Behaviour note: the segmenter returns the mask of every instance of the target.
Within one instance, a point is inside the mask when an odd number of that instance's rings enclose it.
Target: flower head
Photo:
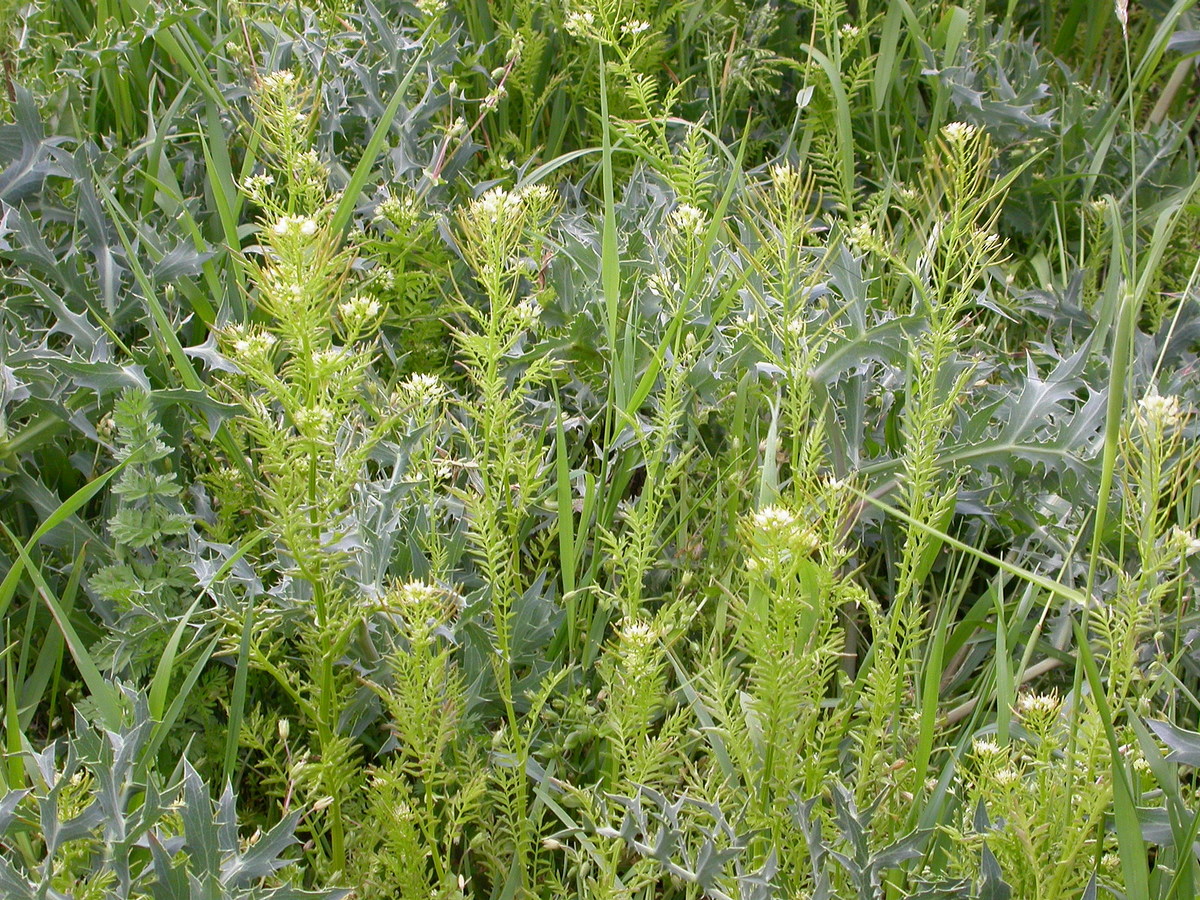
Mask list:
[[[446,384],[436,375],[423,373],[418,373],[410,376],[399,386],[398,399],[403,405],[418,408],[430,408],[443,399],[447,392]]]
[[[367,295],[357,294],[338,305],[338,312],[344,324],[352,330],[361,330],[378,317],[382,308],[377,300]]]
[[[309,217],[297,216],[283,216],[271,225],[271,231],[276,235],[282,237],[301,235],[307,237],[317,234],[318,226],[315,220]]]
[[[1140,422],[1156,429],[1167,430],[1177,427],[1182,423],[1184,416],[1178,397],[1173,395],[1161,396],[1153,387],[1150,392],[1138,402],[1138,408],[1137,415]]]
[[[702,239],[706,231],[708,223],[705,214],[695,206],[685,203],[681,203],[669,214],[669,225],[679,233],[696,240]]]
[[[1193,534],[1178,527],[1173,526],[1167,540],[1170,547],[1183,559],[1193,555],[1200,554],[1200,539]]]
[[[586,38],[594,35],[595,17],[592,12],[575,10],[568,15],[564,23],[564,28],[568,33],[577,38]]]
[[[957,121],[946,124],[941,130],[943,136],[950,144],[965,144],[974,138],[978,133],[978,128],[969,123]]]

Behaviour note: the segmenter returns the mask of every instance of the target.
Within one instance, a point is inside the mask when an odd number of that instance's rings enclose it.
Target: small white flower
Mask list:
[[[266,93],[280,93],[293,87],[296,80],[294,71],[289,70],[282,70],[270,73],[262,78],[260,82],[260,89]]]
[[[1003,786],[1011,786],[1020,782],[1021,776],[1018,771],[1010,767],[1005,767],[994,773],[994,780],[999,784]]]
[[[376,210],[376,220],[386,220],[398,225],[407,221],[411,207],[411,202],[407,203],[390,193],[378,206]]]
[[[751,556],[766,562],[778,562],[808,555],[818,549],[819,540],[815,532],[790,511],[781,507],[768,506],[752,514],[749,519],[752,545]]]
[[[941,130],[942,134],[948,142],[958,144],[964,143],[970,140],[977,134],[978,130],[976,126],[965,122],[955,121],[944,126]]]
[[[972,744],[972,754],[984,759],[995,758],[1004,755],[1004,750],[996,741],[989,737],[975,739]]]
[[[850,243],[857,248],[863,251],[870,251],[879,247],[879,241],[869,224],[861,221],[850,229],[849,236]]]
[[[437,375],[422,373],[410,375],[398,388],[399,400],[405,406],[428,408],[441,400],[447,394],[447,389],[444,383]]]
[[[789,162],[771,165],[769,171],[770,180],[775,192],[786,198],[785,202],[792,202],[796,200],[807,203],[807,195],[812,187],[806,180],[801,170]]]
[[[1165,429],[1177,427],[1183,420],[1183,412],[1178,397],[1173,395],[1163,396],[1159,395],[1153,388],[1152,392],[1148,394],[1138,402],[1139,409],[1138,414],[1139,420],[1153,427]]]
[[[755,512],[751,518],[752,524],[756,529],[765,533],[776,533],[794,527],[797,521],[795,515],[784,508],[773,506],[769,506]]]
[[[441,605],[445,593],[437,586],[418,580],[412,580],[400,586],[395,595],[401,606],[411,609],[426,609]]]
[[[419,11],[428,18],[433,18],[441,16],[447,10],[447,4],[442,0],[416,0],[416,5]]]
[[[328,435],[333,428],[335,421],[334,411],[327,406],[318,404],[314,406],[302,408],[295,413],[294,420],[297,430],[306,436],[315,438]]]
[[[1193,555],[1200,554],[1200,538],[1174,525],[1168,537],[1168,542],[1172,549],[1183,559]]]
[[[496,187],[486,192],[470,205],[471,216],[488,222],[494,225],[501,223],[505,217],[518,211],[520,206],[520,200],[502,188]]]
[[[1039,694],[1035,693],[1025,693],[1020,696],[1017,703],[1018,711],[1026,715],[1031,714],[1046,716],[1057,715],[1061,707],[1061,702],[1057,695],[1052,693]]]
[[[317,231],[317,222],[312,218],[300,216],[283,216],[271,226],[272,232],[279,237],[298,234],[305,236],[313,236]]]
[[[555,202],[555,194],[553,190],[545,185],[537,184],[527,186],[518,191],[517,195],[523,207],[533,210],[539,210],[549,208]]]
[[[565,20],[564,27],[569,34],[579,38],[586,37],[592,34],[595,21],[594,13],[587,11],[574,11]]]
[[[541,308],[537,301],[532,297],[525,297],[514,309],[515,315],[520,327],[527,329],[533,328],[537,323],[540,316]]]
[[[313,369],[323,377],[328,377],[337,373],[343,366],[347,358],[342,348],[336,347],[332,347],[312,353],[311,360]]]
[[[656,630],[648,622],[639,619],[633,620],[625,619],[618,628],[622,640],[633,647],[642,648],[652,645],[658,637]]]
[[[703,237],[707,229],[706,215],[699,209],[691,204],[681,203],[671,213],[669,217],[670,224],[681,233],[698,240]]]
[[[669,271],[659,271],[652,274],[647,281],[647,287],[651,294],[664,299],[673,298],[679,295],[682,291],[682,287],[677,280],[671,279]]]
[[[344,323],[351,328],[360,328],[376,318],[382,310],[379,302],[373,298],[362,294],[356,294],[349,300],[339,304],[338,311]]]
[[[268,189],[274,184],[274,177],[269,174],[256,174],[247,178],[243,185],[244,192],[252,198],[258,200],[262,198],[268,193]]]
[[[261,361],[267,357],[277,341],[274,335],[261,329],[251,329],[236,325],[225,333],[225,337],[230,343],[234,356],[243,362]]]

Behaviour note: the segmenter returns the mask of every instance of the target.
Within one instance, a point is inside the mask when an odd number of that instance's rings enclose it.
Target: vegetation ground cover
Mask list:
[[[0,4],[0,617],[1,621],[0,894],[16,898],[739,898],[1191,898],[1199,895],[1200,635],[1200,311],[1197,176],[1199,17],[1193,3],[797,2],[610,0],[257,3],[45,0]]]

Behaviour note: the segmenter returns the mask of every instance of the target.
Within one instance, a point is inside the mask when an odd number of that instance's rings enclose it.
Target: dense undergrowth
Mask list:
[[[1197,179],[1199,15],[1192,4],[794,2],[607,0],[292,4],[42,0],[0,5],[0,486],[3,754],[0,764],[0,895],[16,898],[604,898],[1189,898],[1199,896],[1200,624],[1200,311]]]

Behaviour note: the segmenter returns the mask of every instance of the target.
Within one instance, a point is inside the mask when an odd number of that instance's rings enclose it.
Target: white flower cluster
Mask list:
[[[965,144],[974,138],[978,132],[978,128],[971,124],[959,121],[955,121],[943,126],[941,132],[944,138],[951,144]]]
[[[702,239],[707,230],[708,224],[705,214],[699,209],[691,204],[681,203],[669,214],[669,222],[672,228],[678,233],[684,234],[695,240]]]
[[[594,35],[595,17],[591,11],[583,11],[575,10],[568,15],[564,23],[565,30],[570,34],[578,38],[586,38]]]
[[[541,311],[541,307],[534,297],[527,296],[518,303],[513,311],[517,322],[522,329],[533,329],[539,322]]]
[[[992,737],[986,737],[982,738],[976,738],[972,743],[971,752],[973,756],[981,759],[988,760],[1007,757],[1007,752]]]
[[[260,287],[264,293],[270,297],[272,302],[281,308],[303,299],[305,291],[304,285],[296,281],[288,274],[277,268],[272,268],[264,271],[260,281]]]
[[[848,235],[850,243],[858,250],[866,252],[878,251],[882,248],[882,244],[870,225],[862,220],[851,228]]]
[[[447,10],[448,6],[445,0],[416,0],[415,4],[419,12],[426,17],[431,19],[440,17]]]
[[[1200,553],[1200,539],[1191,533],[1178,527],[1174,526],[1168,536],[1167,541],[1172,550],[1182,559],[1195,555]]]
[[[280,70],[268,74],[262,77],[259,84],[260,91],[270,94],[278,94],[287,92],[294,88],[296,83],[295,73],[291,70]]]
[[[441,401],[447,395],[447,389],[444,383],[437,375],[422,373],[410,375],[398,388],[398,399],[401,405],[422,408],[428,408]]]
[[[648,676],[652,677],[656,670],[659,656],[657,645],[660,633],[646,620],[625,618],[617,628],[619,658],[624,672],[624,677],[635,682]]]
[[[402,199],[393,194],[389,194],[377,207],[375,219],[388,221],[400,228],[410,227],[419,213],[412,197],[408,196]]]
[[[805,179],[800,169],[789,162],[785,163],[772,165],[769,170],[770,179],[777,193],[781,194],[787,197],[797,197],[806,187]]]
[[[1061,700],[1055,693],[1024,693],[1019,698],[1017,704],[1018,711],[1023,715],[1030,715],[1046,717],[1053,717],[1058,715],[1061,710]]]
[[[236,361],[245,364],[260,364],[268,358],[277,341],[274,335],[260,328],[253,328],[240,325],[236,325],[227,329],[223,335]]]
[[[1174,395],[1162,396],[1153,390],[1139,401],[1137,415],[1140,422],[1155,429],[1168,430],[1176,428],[1182,423],[1184,416],[1182,408],[1178,398]]]
[[[318,230],[317,222],[310,217],[296,216],[283,216],[271,226],[272,233],[280,237],[301,235],[307,237],[313,236]]]
[[[496,187],[486,192],[472,203],[470,207],[472,216],[495,225],[500,223],[510,216],[519,215],[522,205],[520,193],[511,193],[500,187]]]
[[[470,216],[497,225],[519,216],[530,210],[537,210],[548,208],[552,202],[552,191],[543,185],[535,185],[511,192],[499,187],[492,188],[470,204]]]
[[[394,594],[402,610],[427,612],[440,606],[444,597],[444,593],[441,588],[423,581],[413,580],[399,586]]]
[[[381,311],[381,304],[372,297],[361,294],[357,294],[338,305],[338,312],[345,326],[352,330],[360,330],[374,321]]]
[[[769,506],[757,511],[750,516],[752,535],[760,560],[780,555],[786,557],[792,554],[807,555],[818,549],[819,540],[816,534],[791,511],[777,506]]]
[[[275,183],[274,177],[269,174],[255,174],[247,178],[242,185],[244,193],[257,203],[261,203],[269,194],[269,190]]]
[[[658,638],[658,633],[649,622],[639,619],[631,620],[626,618],[619,627],[619,633],[622,641],[633,647],[644,648],[651,647]]]
[[[317,378],[322,381],[328,381],[338,375],[349,361],[349,357],[344,348],[332,346],[326,349],[314,352],[311,357],[311,364]]]
[[[322,404],[318,404],[310,407],[302,407],[295,412],[293,420],[298,431],[305,436],[314,439],[324,439],[330,437],[336,423],[336,416],[334,410]]]

